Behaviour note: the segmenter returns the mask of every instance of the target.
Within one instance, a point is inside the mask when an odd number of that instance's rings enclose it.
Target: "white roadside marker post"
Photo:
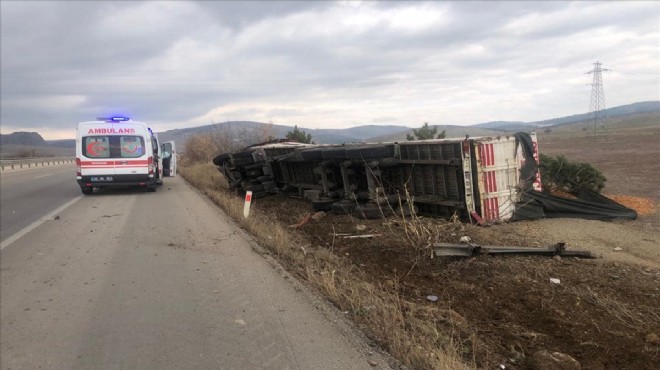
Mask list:
[[[244,218],[248,218],[250,210],[250,208],[252,197],[252,191],[248,191],[246,192],[244,208],[243,213]]]

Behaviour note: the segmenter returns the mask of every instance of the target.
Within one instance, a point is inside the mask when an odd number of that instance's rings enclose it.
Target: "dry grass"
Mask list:
[[[343,311],[347,312],[360,327],[404,364],[415,369],[474,369],[474,364],[466,364],[463,358],[462,344],[458,342],[458,332],[467,332],[467,323],[456,318],[454,311],[407,301],[397,294],[396,283],[394,287],[370,283],[363,273],[353,266],[350,262],[326,249],[307,245],[292,230],[254,209],[247,220],[242,216],[243,200],[227,190],[226,182],[212,164],[196,164],[181,169],[182,176],[210,198],[238,223],[254,236],[261,246],[269,248],[289,271],[306,280]],[[418,219],[414,217],[406,229],[411,243],[423,240],[428,244],[430,236],[435,232]]]
[[[625,303],[601,293],[595,292],[588,287],[577,287],[570,290],[580,299],[599,307],[605,312],[614,320],[638,332],[643,332],[649,328],[649,319],[656,322],[660,322],[660,316],[657,315],[652,308],[635,306],[633,309],[629,303]]]

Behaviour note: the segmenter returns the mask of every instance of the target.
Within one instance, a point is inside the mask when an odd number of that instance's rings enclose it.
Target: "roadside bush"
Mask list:
[[[36,149],[20,149],[16,152],[15,157],[20,158],[30,158],[37,157],[37,153]]]
[[[218,154],[219,150],[218,146],[210,134],[197,134],[189,137],[185,143],[185,154],[186,162],[191,163],[210,162],[214,156]]]
[[[254,128],[247,128],[243,127],[233,128],[214,125],[213,131],[194,135],[187,138],[184,144],[185,151],[183,166],[199,163],[211,162],[214,157],[220,154],[237,151],[247,146],[275,139],[276,133],[272,124],[267,124]]]
[[[562,155],[554,156],[548,156],[540,153],[540,167],[541,177],[544,187],[547,191],[558,190],[573,194],[577,194],[582,189],[584,189],[599,193],[604,188],[606,180],[605,176],[598,170],[588,163],[576,162],[572,162]]]

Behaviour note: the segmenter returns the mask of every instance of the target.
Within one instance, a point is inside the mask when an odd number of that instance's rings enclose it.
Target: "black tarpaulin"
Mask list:
[[[600,194],[587,190],[581,190],[576,199],[570,199],[532,190],[538,167],[533,156],[533,144],[529,133],[515,133],[518,145],[520,145],[525,155],[525,161],[520,172],[520,183],[523,193],[520,201],[516,206],[512,220],[526,220],[544,218],[576,218],[607,221],[622,219],[633,220],[637,218],[636,211],[620,204]]]
[[[571,199],[535,191],[528,191],[524,193],[521,201],[516,208],[514,215],[515,220],[546,218],[577,218],[595,220],[609,221],[619,219],[633,220],[637,218],[637,214],[634,210],[621,205],[606,197],[594,192],[584,190],[579,194],[577,199]]]

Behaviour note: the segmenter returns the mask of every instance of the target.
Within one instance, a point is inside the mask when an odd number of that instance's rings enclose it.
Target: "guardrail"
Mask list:
[[[3,170],[22,168],[41,167],[53,165],[58,164],[71,163],[75,162],[75,157],[48,157],[46,158],[16,158],[0,159],[0,170],[5,171]]]

